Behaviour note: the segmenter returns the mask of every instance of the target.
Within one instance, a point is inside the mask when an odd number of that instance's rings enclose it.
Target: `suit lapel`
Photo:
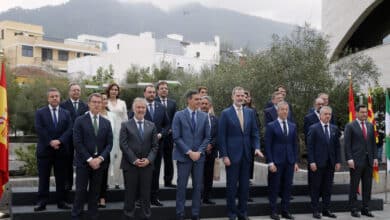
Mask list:
[[[48,106],[46,107],[46,111],[47,113],[46,114],[48,115],[50,123],[50,126],[54,129],[55,129],[54,124],[52,113],[52,112]]]
[[[194,132],[192,125],[190,114],[189,110],[186,108],[183,113],[184,113],[184,117],[186,118],[187,122],[189,124],[189,128],[190,127],[192,132]]]
[[[144,137],[141,137],[138,127],[137,123],[136,123],[135,119],[131,120],[130,121],[130,126],[134,128],[130,130],[134,130],[135,131],[140,142],[141,144],[143,141]],[[145,133],[146,127],[146,123],[144,121],[144,135]]]
[[[230,109],[231,121],[232,119],[233,123],[240,129],[241,133],[242,131],[238,117],[235,109],[233,105],[232,105]],[[245,123],[245,119],[244,117],[244,121]]]

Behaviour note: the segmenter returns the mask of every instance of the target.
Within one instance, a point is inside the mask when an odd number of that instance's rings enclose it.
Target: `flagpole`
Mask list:
[[[388,152],[386,152],[390,149],[387,149],[387,144],[388,138],[386,136],[387,136],[389,131],[387,131],[387,125],[385,125],[385,150],[386,159],[385,182],[385,204],[388,204],[388,186],[387,188],[388,181],[388,177],[389,167],[388,169],[389,163]],[[388,90],[386,87],[385,92],[386,98],[386,102],[388,101]],[[387,111],[388,103],[386,103],[386,108],[385,111],[386,111],[385,116],[386,117]],[[386,118],[385,119],[385,123],[387,124]]]

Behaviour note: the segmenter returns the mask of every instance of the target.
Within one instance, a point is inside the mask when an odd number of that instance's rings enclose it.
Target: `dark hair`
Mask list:
[[[199,86],[198,88],[198,92],[199,94],[201,90],[207,90],[208,92],[208,88],[205,86]]]
[[[355,111],[358,112],[359,112],[361,108],[367,108],[367,106],[363,104],[359,104],[358,106],[357,104]]]
[[[76,85],[80,87],[81,87],[79,83],[74,82],[70,82],[72,83],[69,83],[68,88],[69,90],[72,86],[76,86]]]
[[[199,93],[195,90],[189,90],[185,93],[185,97],[186,101],[187,101],[192,98],[193,94],[194,95]]]
[[[274,91],[279,91],[279,88],[283,88],[287,93],[287,88],[283,85],[282,84],[278,85],[277,88],[276,86]]]
[[[118,94],[116,98],[118,98],[120,94],[120,88],[118,84],[116,83],[111,83],[107,88],[105,94],[106,92],[106,94],[109,99],[110,95],[110,91],[115,85],[118,89]]]
[[[156,86],[157,90],[159,89],[160,85],[167,85],[168,87],[168,83],[165,81],[159,81]]]
[[[60,91],[56,88],[52,87],[54,88],[49,88],[47,91],[47,96],[48,96],[50,92],[58,92],[60,96]]]
[[[152,88],[156,88],[152,85],[146,85],[144,89],[144,92],[146,92],[146,89],[150,87]]]
[[[107,95],[106,96],[108,95],[104,92],[99,93],[101,94],[102,99],[103,99],[103,95]],[[110,110],[107,105],[105,108],[107,111],[111,111]],[[107,98],[108,98],[108,97],[107,96]]]
[[[93,93],[91,94],[90,94],[88,98],[88,102],[90,102],[93,97],[97,97],[101,99],[102,99],[102,97],[100,93]]]

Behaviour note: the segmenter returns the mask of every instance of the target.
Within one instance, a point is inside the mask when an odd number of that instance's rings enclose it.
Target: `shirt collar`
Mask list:
[[[234,104],[233,105],[234,109],[237,111],[241,109],[242,110],[244,106],[242,104],[241,107],[239,107]]]
[[[93,120],[94,119],[94,115],[89,111],[90,118]],[[99,119],[99,114],[96,114],[97,118],[98,121]]]
[[[326,124],[327,126],[330,127],[328,122],[327,124],[323,123],[321,120],[320,122],[323,128]]]
[[[79,103],[80,101],[80,99],[76,100],[73,100],[71,97],[70,99],[72,103],[77,102]]]
[[[277,120],[280,122],[278,123],[283,123],[283,121],[285,121],[287,123],[288,120],[286,118],[285,120],[282,119],[278,117]]]
[[[51,111],[53,111],[54,106],[53,108],[50,104],[48,106]],[[60,109],[59,108],[59,106],[55,107],[56,110]]]
[[[135,118],[133,118],[136,123],[140,122],[139,121],[143,124],[145,120],[144,119],[140,120],[139,120],[134,117]]]
[[[196,112],[196,110],[191,110],[188,106],[187,109],[191,115],[193,113],[191,112]]]

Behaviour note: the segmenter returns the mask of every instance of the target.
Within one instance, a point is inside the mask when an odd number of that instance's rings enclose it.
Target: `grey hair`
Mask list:
[[[201,98],[201,99],[205,99],[209,101],[208,102],[212,105],[213,105],[213,102],[211,97],[209,96],[204,96],[202,97]]]
[[[287,106],[285,105],[289,106],[287,102],[285,101],[281,101],[277,103],[277,107],[278,109],[282,107],[283,106]]]
[[[232,96],[234,96],[236,92],[237,91],[241,90],[245,91],[243,87],[237,86],[238,87],[234,87],[232,91]]]
[[[332,108],[328,106],[322,106],[320,109],[320,116],[325,110],[329,110],[331,114],[332,112]]]
[[[135,104],[137,103],[141,103],[145,105],[146,108],[147,106],[147,102],[145,98],[137,97],[133,100],[132,108],[134,112],[135,110]]]

